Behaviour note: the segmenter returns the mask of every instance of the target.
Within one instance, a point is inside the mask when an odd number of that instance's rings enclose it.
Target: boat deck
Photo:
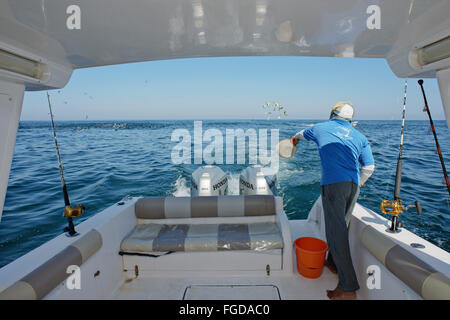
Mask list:
[[[327,300],[326,290],[335,288],[338,281],[337,275],[324,268],[321,276],[316,279],[308,279],[299,274],[295,268],[295,274],[287,275],[253,275],[246,273],[242,275],[232,274],[209,274],[193,272],[189,275],[185,272],[181,275],[157,272],[153,275],[142,277],[123,283],[113,296],[114,299],[136,299],[143,300],[150,299],[203,300],[290,300],[311,299],[318,300],[323,299]],[[310,236],[319,237],[308,225],[305,220],[289,220],[293,239]]]
[[[125,282],[115,294],[113,299],[132,299],[145,300],[149,299],[182,300],[275,300],[297,300],[302,299],[327,300],[326,290],[335,288],[338,280],[336,275],[325,268],[322,274],[318,279],[309,279],[305,278],[298,273],[292,276],[269,276],[241,277],[237,276],[223,277],[212,276],[190,277],[149,277],[139,278],[130,282]]]

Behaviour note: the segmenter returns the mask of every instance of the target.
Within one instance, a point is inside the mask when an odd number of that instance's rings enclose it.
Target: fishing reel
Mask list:
[[[66,235],[70,237],[78,236],[78,232],[76,232],[72,219],[72,218],[76,218],[80,216],[84,213],[85,207],[81,204],[78,205],[74,206],[66,205],[63,215],[65,217],[68,219],[68,225],[65,229],[64,227],[64,232],[66,232]]]
[[[391,226],[387,231],[395,233],[400,231],[401,223],[398,222],[398,217],[402,212],[407,210],[415,206],[417,214],[422,214],[422,209],[420,201],[416,200],[414,205],[403,206],[402,200],[398,199],[399,200],[382,200],[380,207],[382,213],[388,214],[392,215]]]
[[[72,206],[68,205],[65,207],[63,216],[67,218],[75,218],[81,216],[84,212],[85,208],[82,204],[78,204],[80,205]]]

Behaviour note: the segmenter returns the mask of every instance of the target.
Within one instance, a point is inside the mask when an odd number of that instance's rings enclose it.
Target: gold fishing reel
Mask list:
[[[383,213],[392,215],[391,226],[387,231],[386,229],[386,231],[395,233],[400,231],[399,229],[400,225],[398,221],[398,217],[402,212],[405,208],[402,205],[402,200],[398,199],[399,200],[382,200],[380,207],[380,208]]]
[[[402,200],[382,200],[380,207],[381,211],[386,214],[390,214],[394,216],[397,216],[402,213],[403,209],[404,209],[402,205]]]
[[[422,208],[420,202],[416,200],[414,205],[410,205],[405,207],[402,203],[402,200],[398,199],[399,200],[382,200],[380,207],[382,213],[388,214],[392,215],[391,227],[386,231],[393,232],[400,232],[399,228],[402,225],[398,221],[398,217],[402,212],[407,210],[412,207],[415,207],[418,214],[422,214]]]
[[[84,213],[85,207],[81,204],[73,206],[66,206],[64,210],[64,217],[69,218],[75,218],[80,216]]]

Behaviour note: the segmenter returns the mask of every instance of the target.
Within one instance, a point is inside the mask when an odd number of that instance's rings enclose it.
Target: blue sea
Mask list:
[[[173,164],[171,157],[172,150],[178,144],[170,139],[175,129],[185,129],[193,135],[194,121],[177,121],[151,120],[145,121],[56,121],[57,135],[71,204],[84,204],[87,210],[83,216],[75,220],[75,224],[80,223],[127,196],[184,196],[190,194],[190,175],[200,164],[189,164]],[[20,122],[0,229],[0,267],[5,265],[60,234],[67,222],[62,215],[64,203],[52,129],[49,121]],[[420,200],[423,208],[423,215],[418,215],[414,209],[402,213],[400,220],[404,227],[444,249],[450,252],[450,211],[449,196],[444,180],[432,133],[428,121],[407,121],[405,127],[405,143],[403,149],[403,176],[400,195],[405,204],[414,204],[414,200]],[[283,197],[285,210],[289,219],[305,219],[320,193],[320,160],[316,145],[312,142],[302,141],[298,152],[292,159],[281,159],[277,182],[278,194]],[[359,121],[357,129],[366,135],[371,144],[376,164],[376,170],[366,186],[361,189],[359,203],[381,214],[379,208],[382,199],[393,199],[394,181],[400,135],[401,121]],[[268,129],[279,129],[279,140],[289,138],[298,131],[320,121],[305,120],[205,120],[202,124],[204,133],[207,129],[218,129],[225,137],[226,129]],[[434,121],[444,158],[450,169],[450,142],[446,121]],[[230,193],[238,194],[239,172],[248,164],[224,164],[219,166],[228,174]]]

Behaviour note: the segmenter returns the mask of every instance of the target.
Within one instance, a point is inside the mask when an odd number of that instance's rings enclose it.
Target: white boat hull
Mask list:
[[[325,290],[334,288],[337,283],[337,277],[325,268],[320,278],[313,280],[304,278],[297,272],[295,252],[291,249],[293,240],[299,237],[310,236],[324,239],[324,224],[320,198],[313,207],[307,220],[288,220],[283,210],[282,199],[276,197],[276,218],[283,231],[283,238],[286,244],[283,250],[282,267],[267,271],[261,256],[255,256],[255,252],[213,252],[193,253],[188,261],[189,252],[176,253],[159,258],[161,266],[156,270],[140,270],[137,278],[134,267],[124,265],[123,257],[118,254],[121,242],[138,223],[134,208],[137,198],[126,201],[124,205],[115,204],[77,226],[80,237],[70,238],[62,234],[6,266],[0,269],[0,288],[6,289],[40,266],[94,228],[103,237],[103,244],[99,250],[80,266],[81,282],[81,289],[68,289],[66,279],[47,294],[43,299],[183,299],[186,289],[193,286],[212,285],[273,286],[277,288],[280,299],[327,299]],[[385,232],[390,222],[376,213],[357,204],[350,224],[349,235],[352,257],[361,287],[357,294],[359,299],[422,299],[423,297],[398,278],[382,263],[365,248],[360,239],[361,230],[370,226],[448,278],[450,274],[450,254],[405,229],[396,235]],[[371,266],[378,266],[380,288],[369,288],[367,284],[370,277],[367,273]],[[217,290],[217,294],[209,290],[209,299],[222,299],[224,290]],[[410,246],[411,242],[424,245],[424,249],[417,249]],[[255,259],[261,259],[262,266],[254,269]],[[249,268],[236,268],[240,263],[243,267],[247,264]],[[240,295],[241,299],[252,298]],[[187,262],[186,269],[182,264]]]

